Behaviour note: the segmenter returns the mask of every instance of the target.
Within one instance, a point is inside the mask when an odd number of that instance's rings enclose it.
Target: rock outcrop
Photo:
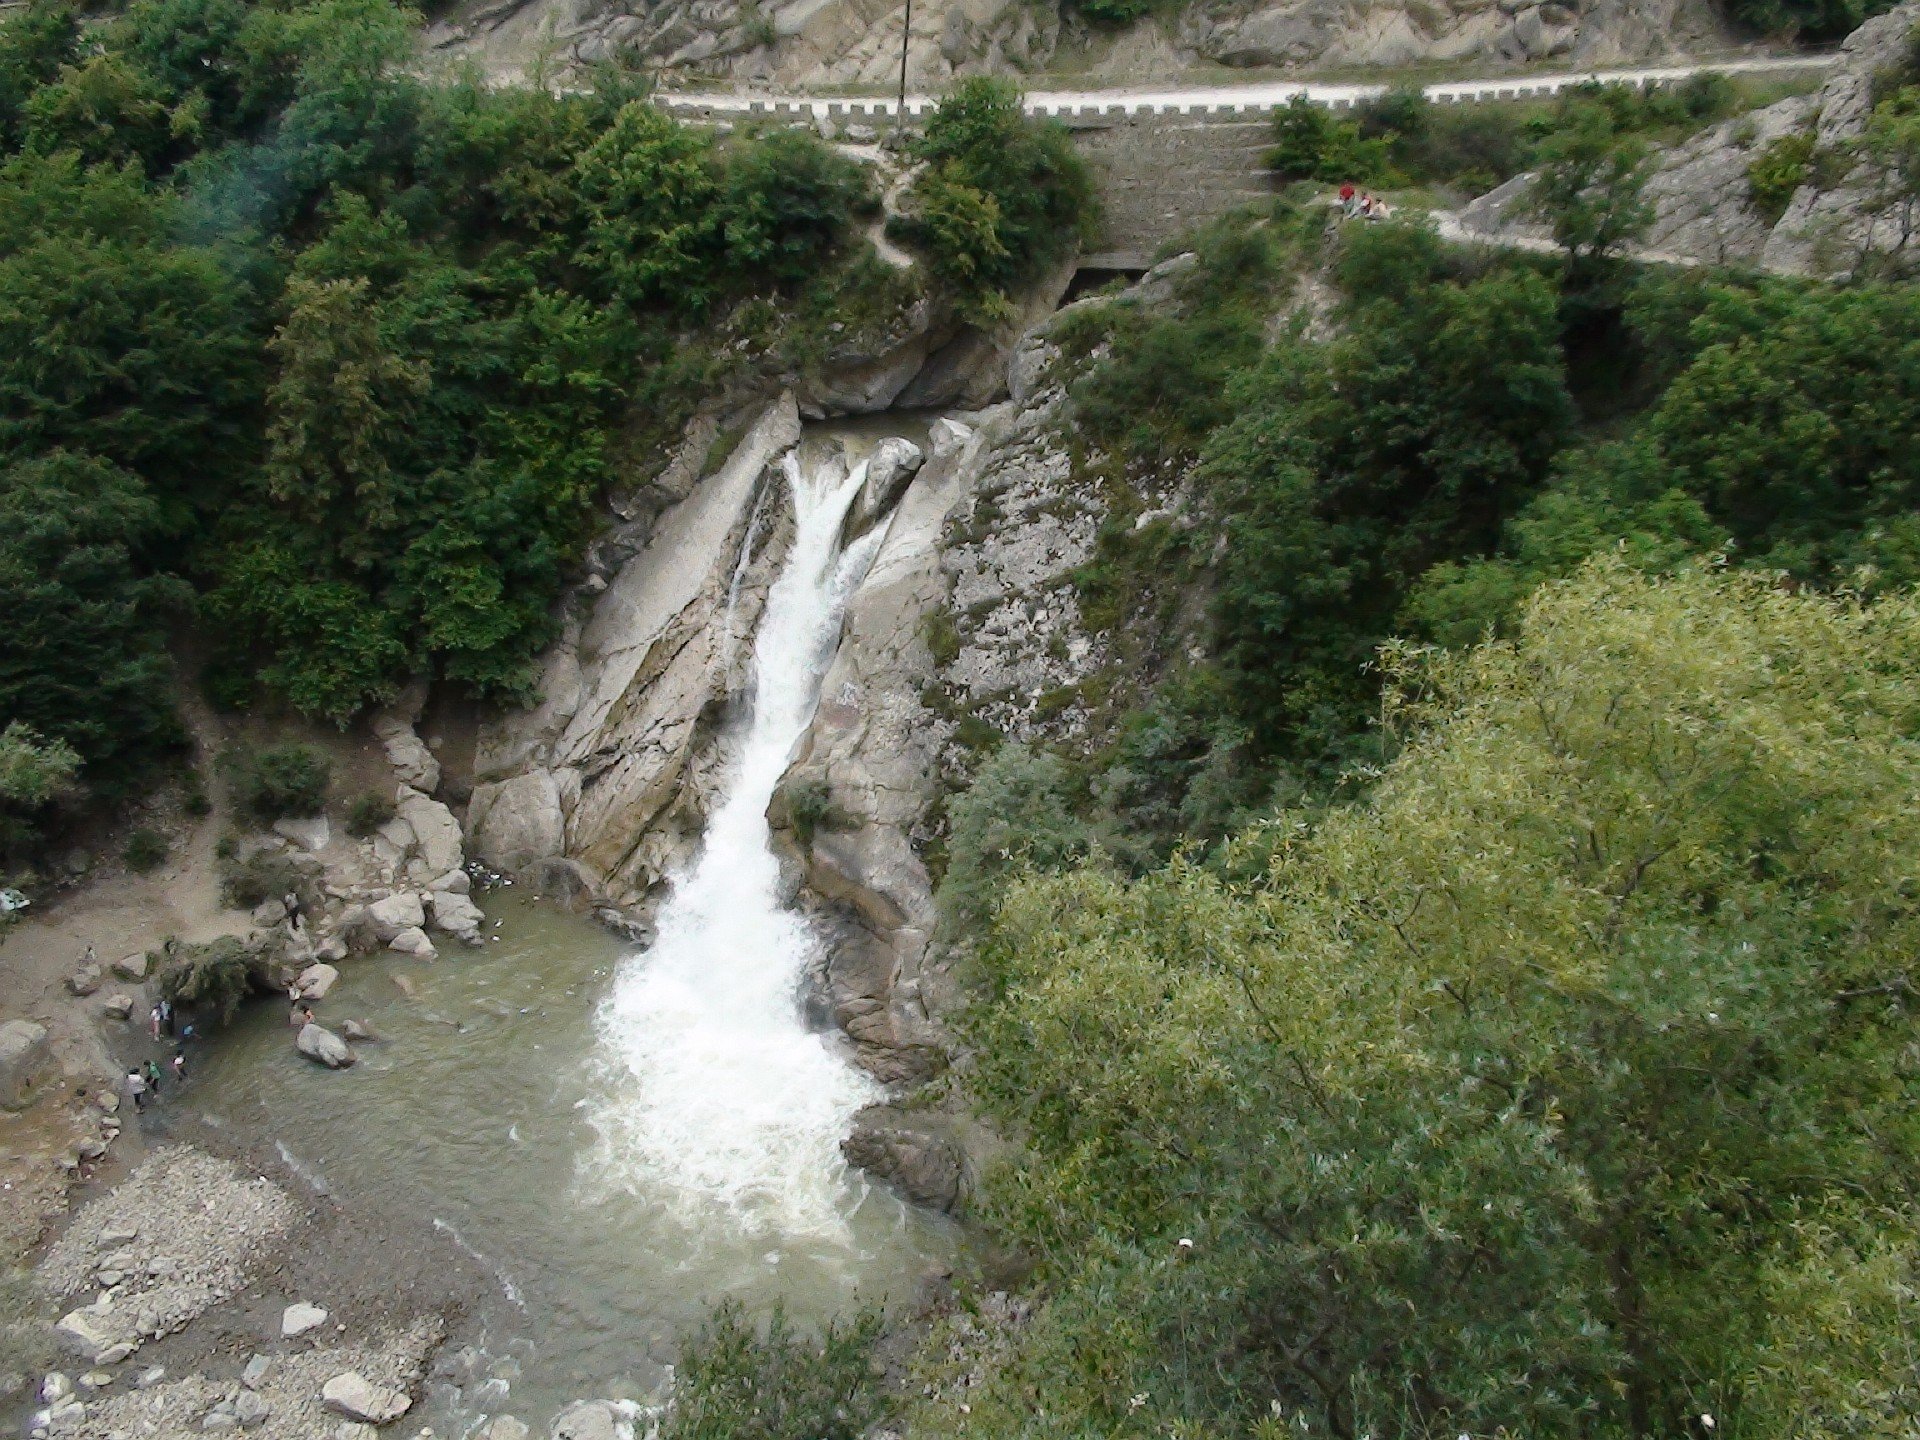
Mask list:
[[[467,832],[475,856],[498,869],[519,873],[552,858],[569,858],[580,864],[601,896],[617,905],[636,905],[690,844],[705,810],[699,782],[711,754],[715,716],[736,684],[741,642],[756,620],[770,571],[786,542],[777,489],[766,485],[769,465],[800,438],[798,408],[787,395],[764,411],[724,464],[661,517],[646,548],[626,562],[583,620],[576,616],[546,665],[539,708],[489,725],[481,738]]]
[[[1863,146],[1877,82],[1911,67],[1913,30],[1920,21],[1920,3],[1912,0],[1860,26],[1843,45],[1841,58],[1816,95],[1795,96],[1715,125],[1663,154],[1644,191],[1656,212],[1641,247],[1653,257],[1720,265],[1750,265],[1778,274],[1827,277],[1850,276],[1868,259],[1910,249],[1920,219],[1919,207],[1888,203],[1880,171]],[[1490,236],[1546,239],[1545,228],[1520,216],[1517,207],[1532,177],[1521,175],[1474,201],[1459,216],[1465,230]],[[1798,139],[1812,150],[1802,180],[1781,212],[1764,211],[1752,190],[1751,169],[1775,143]]]
[[[44,1026],[30,1020],[11,1020],[0,1025],[0,1108],[22,1110],[32,1103],[51,1058],[48,1033]]]
[[[1560,57],[1583,66],[1675,56],[1724,44],[1730,37],[1717,11],[1704,0],[1476,0],[1212,0],[1187,4],[1171,22],[1152,16],[1118,33],[1090,31],[1068,0],[924,0],[915,8],[908,48],[908,81],[916,87],[936,88],[957,76],[1070,68],[1094,81],[1162,79],[1197,66],[1398,65],[1437,60],[1526,61]],[[894,84],[899,74],[905,6],[892,0],[659,0],[463,0],[432,30],[432,42],[450,54],[475,57],[495,72],[524,72],[547,56],[563,65],[594,62],[621,50],[641,56],[669,74],[789,87]]]

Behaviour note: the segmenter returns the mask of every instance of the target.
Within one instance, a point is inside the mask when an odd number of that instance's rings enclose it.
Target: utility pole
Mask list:
[[[907,117],[906,110],[908,52],[911,30],[911,20],[912,0],[905,0],[905,12],[904,16],[900,72],[898,109],[896,115],[896,128],[904,129]]]

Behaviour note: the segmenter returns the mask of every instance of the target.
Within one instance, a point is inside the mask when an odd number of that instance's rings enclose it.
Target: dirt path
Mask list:
[[[194,739],[196,768],[214,808],[198,819],[165,802],[140,821],[166,832],[171,846],[166,862],[147,874],[132,873],[116,858],[100,860],[83,884],[48,894],[0,937],[0,1019],[28,1018],[46,1026],[58,1075],[55,1092],[22,1114],[0,1113],[0,1262],[16,1257],[37,1242],[48,1221],[63,1208],[66,1185],[62,1162],[90,1131],[92,1092],[115,1084],[125,1064],[161,1055],[147,1038],[144,989],[109,973],[95,996],[75,997],[66,985],[91,944],[103,968],[128,955],[158,949],[170,935],[193,943],[248,929],[249,917],[222,904],[215,847],[227,824],[227,798],[211,761],[224,739],[220,724],[196,696],[183,692],[176,701]],[[122,993],[136,1000],[132,1018],[124,1023],[105,1014],[108,998]],[[115,1149],[117,1163],[138,1160],[138,1127],[130,1127]]]

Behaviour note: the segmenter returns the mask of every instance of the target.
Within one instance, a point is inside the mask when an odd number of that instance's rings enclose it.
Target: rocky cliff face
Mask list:
[[[1730,38],[1708,0],[1237,0],[1198,0],[1169,21],[1150,17],[1119,33],[1090,31],[1067,0],[921,0],[914,10],[907,79],[916,87],[934,87],[961,75],[1070,69],[1090,82],[1168,78],[1202,64],[1248,67],[1406,64],[1426,60],[1475,60],[1506,63],[1562,57],[1582,65],[1674,57],[1727,43]],[[892,0],[568,0],[464,0],[433,31],[433,41],[444,53],[475,58],[495,74],[561,70],[627,49],[680,77],[782,87],[837,85],[889,86],[898,81],[904,6]]]
[[[739,658],[788,537],[776,492],[762,484],[770,461],[800,438],[799,414],[791,395],[766,408],[727,460],[659,519],[645,548],[622,567],[585,614],[573,613],[544,670],[540,708],[498,720],[482,733],[467,824],[469,847],[478,859],[503,870],[539,873],[548,884],[578,888],[619,907],[635,906],[692,844],[705,811],[703,781],[713,771],[717,713],[739,682]]]
[[[1717,265],[1752,265],[1778,274],[1835,277],[1853,274],[1865,261],[1910,249],[1919,217],[1908,202],[1889,202],[1885,175],[1864,143],[1877,89],[1894,77],[1912,77],[1914,28],[1920,24],[1920,2],[1912,0],[1860,26],[1843,45],[1841,60],[1816,95],[1790,97],[1761,110],[1720,123],[1661,155],[1644,193],[1656,210],[1643,246],[1656,256]],[[1471,203],[1460,217],[1468,230],[1490,235],[1545,237],[1544,228],[1518,218],[1515,207],[1532,177],[1520,176]],[[1764,209],[1753,188],[1752,169],[1774,146],[1795,143],[1805,148],[1803,177],[1782,210]]]

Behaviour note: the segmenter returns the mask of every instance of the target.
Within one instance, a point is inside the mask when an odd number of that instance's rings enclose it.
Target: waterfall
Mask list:
[[[626,957],[596,1021],[601,1090],[587,1110],[601,1140],[591,1161],[600,1181],[664,1203],[697,1231],[719,1221],[745,1232],[844,1240],[846,1210],[857,1197],[838,1147],[856,1110],[880,1096],[879,1086],[804,1026],[797,986],[818,942],[801,917],[781,907],[765,811],[812,714],[845,601],[871,556],[875,536],[841,554],[839,528],[866,471],[832,462],[808,467],[792,452],[782,462],[796,517],[792,548],[768,595],[754,647],[751,702],[733,734],[733,758],[697,857],[673,882],[649,950]]]

